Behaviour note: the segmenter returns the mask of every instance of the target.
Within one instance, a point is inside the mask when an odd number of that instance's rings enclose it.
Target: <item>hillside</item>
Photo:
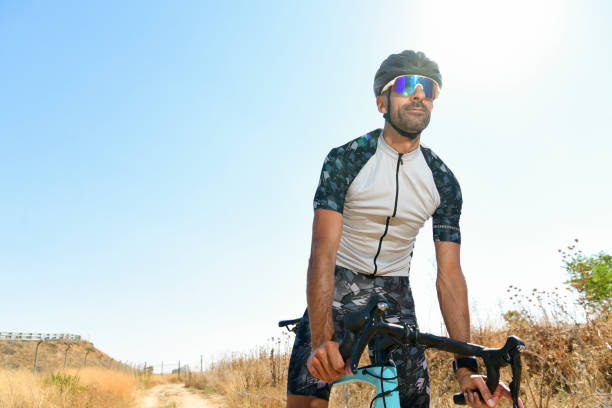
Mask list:
[[[87,356],[87,367],[102,367],[115,369],[128,370],[128,366],[115,360],[101,351],[95,348],[91,342],[82,340],[78,341],[53,341],[45,342],[40,345],[38,353],[37,372],[46,372],[55,371],[64,367],[64,361],[66,349],[70,343],[71,345],[66,357],[66,368],[79,368],[84,367],[86,354]],[[11,369],[20,368],[32,369],[33,367],[36,346],[37,342],[24,340],[0,340],[0,368],[7,368]]]

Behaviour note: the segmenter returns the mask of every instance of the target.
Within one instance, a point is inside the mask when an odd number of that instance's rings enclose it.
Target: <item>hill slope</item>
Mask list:
[[[64,367],[64,359],[66,349],[70,343],[71,346],[67,354],[66,363],[66,368],[82,368],[85,364],[85,358],[87,353],[87,367],[103,367],[117,369],[129,369],[128,366],[111,358],[111,357],[95,348],[91,342],[81,340],[79,341],[51,341],[42,343],[39,348],[37,366],[37,371],[42,372],[55,371]],[[36,345],[37,341],[15,340],[0,340],[0,367],[5,368],[23,368],[32,369],[33,367]]]

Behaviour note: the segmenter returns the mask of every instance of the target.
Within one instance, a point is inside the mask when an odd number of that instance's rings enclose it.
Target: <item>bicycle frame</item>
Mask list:
[[[374,400],[373,408],[400,408],[399,392],[397,390],[398,384],[396,367],[390,366],[366,366],[358,369],[356,373],[351,376],[345,376],[335,382],[334,385],[345,384],[355,382],[363,382],[371,384],[376,387],[376,395],[382,395]],[[395,390],[387,394],[390,390]]]
[[[385,366],[381,356],[381,351],[390,345],[431,347],[452,353],[475,356],[482,359],[486,370],[486,384],[491,393],[499,386],[500,368],[510,365],[512,372],[512,380],[509,384],[513,408],[518,408],[522,366],[520,355],[526,344],[516,336],[509,336],[504,346],[498,349],[489,348],[427,333],[420,332],[416,326],[387,323],[383,318],[388,305],[382,296],[373,296],[364,308],[344,315],[344,336],[339,345],[340,353],[344,361],[348,361],[353,376],[346,376],[337,381],[336,384],[360,381],[375,385],[377,389],[377,397],[373,400],[375,408],[399,408],[399,394],[396,390],[398,386],[396,370],[394,366]],[[377,345],[372,366],[358,368],[358,361],[365,348],[373,339]],[[466,405],[464,393],[460,392],[453,395],[453,403],[461,405]],[[299,319],[279,322],[280,327],[299,323]],[[383,375],[377,374],[382,371]]]

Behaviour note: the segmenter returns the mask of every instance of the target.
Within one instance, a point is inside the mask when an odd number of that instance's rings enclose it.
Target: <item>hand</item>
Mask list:
[[[475,374],[466,369],[464,373],[458,372],[458,380],[461,389],[464,393],[467,405],[471,407],[483,408],[488,407],[495,407],[502,397],[512,400],[510,390],[504,383],[500,382],[492,395],[485,382],[487,376],[483,376]],[[524,405],[520,397],[518,401],[519,408],[524,408]],[[484,400],[481,399],[475,390],[479,390]]]
[[[332,383],[346,375],[353,375],[348,368],[348,361],[345,363],[340,353],[338,343],[334,341],[325,341],[324,343],[312,350],[307,362],[307,367],[311,375],[327,383]]]

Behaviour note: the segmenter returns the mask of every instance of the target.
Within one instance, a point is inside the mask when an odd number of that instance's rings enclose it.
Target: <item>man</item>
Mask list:
[[[362,306],[373,293],[383,296],[388,300],[387,321],[417,324],[409,282],[410,265],[416,235],[427,219],[433,216],[433,231],[438,269],[436,285],[440,307],[450,337],[463,341],[470,341],[470,325],[466,284],[460,265],[460,237],[459,220],[462,203],[461,191],[454,175],[430,149],[420,145],[420,134],[429,124],[434,99],[438,96],[442,81],[438,66],[421,52],[405,51],[389,56],[380,66],[373,81],[376,103],[386,122],[382,130],[378,129],[330,151],[324,163],[314,201],[313,233],[307,280],[307,308],[295,340],[289,367],[287,407],[326,407],[332,383],[348,373],[336,341],[342,338],[343,315]],[[393,359],[398,369],[401,406],[414,408],[429,407],[429,379],[424,349],[410,346],[405,354],[399,350],[388,352],[386,356]],[[482,376],[475,374],[475,360],[467,356],[456,356],[454,367],[460,387],[466,394],[468,405],[475,407],[495,406],[502,395],[510,399],[509,389],[503,384],[491,395]],[[483,394],[483,402],[476,393],[477,388]]]

